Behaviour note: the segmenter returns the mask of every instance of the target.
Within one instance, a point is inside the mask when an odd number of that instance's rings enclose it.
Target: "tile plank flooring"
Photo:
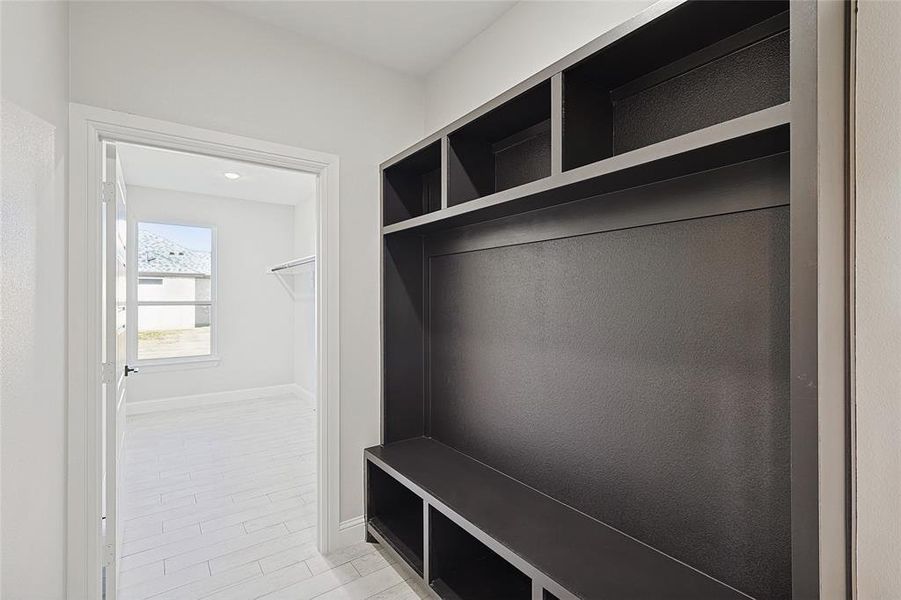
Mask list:
[[[393,559],[373,544],[360,543],[323,557],[316,549],[315,411],[296,397],[283,397],[128,417],[120,510],[123,529],[118,600],[366,600],[407,600],[429,597],[421,583],[411,579],[393,564]]]

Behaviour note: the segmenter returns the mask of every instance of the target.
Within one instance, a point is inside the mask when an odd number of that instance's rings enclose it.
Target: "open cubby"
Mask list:
[[[559,600],[555,595],[550,592],[546,590],[543,590],[543,600]]]
[[[387,225],[439,210],[442,204],[441,191],[441,153],[440,142],[434,142],[384,170],[383,177],[383,224]]]
[[[367,514],[368,526],[373,529],[419,574],[423,574],[423,548],[424,544],[423,521],[424,507],[422,499],[384,471],[370,462],[367,466],[368,489]]]
[[[563,71],[563,169],[569,170],[789,101],[789,37],[788,2],[753,1],[687,3]],[[692,35],[685,35],[685,27],[689,22]]]
[[[452,206],[549,176],[551,172],[551,82],[546,81],[526,91],[449,134],[448,181],[448,205]]]
[[[429,513],[430,565],[430,585],[441,597],[459,600],[531,600],[531,579],[462,528],[431,507]]]

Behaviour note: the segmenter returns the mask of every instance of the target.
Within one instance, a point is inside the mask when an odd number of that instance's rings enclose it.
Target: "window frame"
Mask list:
[[[130,262],[132,267],[127,274],[127,293],[126,300],[128,331],[127,336],[127,354],[129,366],[139,367],[146,372],[190,369],[215,366],[219,364],[218,341],[218,228],[213,224],[175,219],[149,217],[151,218],[133,218],[129,228],[130,239],[127,243]],[[159,225],[168,225],[209,229],[211,234],[210,301],[138,301],[138,280],[143,278],[138,270],[138,230],[141,223]],[[138,310],[140,305],[159,306],[167,306],[206,305],[210,305],[210,354],[188,356],[145,359],[138,359]]]

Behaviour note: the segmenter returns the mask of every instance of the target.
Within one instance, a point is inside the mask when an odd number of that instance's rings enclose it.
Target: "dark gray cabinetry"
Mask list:
[[[797,259],[816,251],[816,223],[799,218],[817,203],[815,175],[797,155],[810,150],[811,122],[798,123],[797,93],[809,99],[817,49],[804,43],[818,25],[786,2],[686,2],[661,3],[382,165],[382,231],[383,347],[382,444],[366,450],[367,534],[396,554],[441,597],[457,599],[688,598],[806,598],[818,595],[819,554],[801,550],[817,539],[816,465],[818,424],[807,408],[811,396],[794,385],[813,347],[808,310],[816,311],[816,286]]]

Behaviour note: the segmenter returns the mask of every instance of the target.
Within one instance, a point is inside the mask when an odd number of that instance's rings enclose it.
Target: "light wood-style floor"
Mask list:
[[[428,597],[421,583],[408,579],[376,545],[361,543],[324,557],[315,548],[316,498],[314,409],[295,397],[286,397],[227,404],[182,411],[128,417],[120,514],[124,521],[119,590],[119,600],[154,600],[355,599],[404,600]]]

